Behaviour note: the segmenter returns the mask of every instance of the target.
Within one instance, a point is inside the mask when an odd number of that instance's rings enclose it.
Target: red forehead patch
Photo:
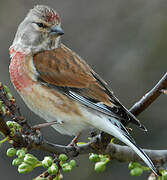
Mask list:
[[[54,12],[50,12],[47,16],[47,21],[49,22],[56,21],[60,22],[60,19],[57,13],[56,15]]]

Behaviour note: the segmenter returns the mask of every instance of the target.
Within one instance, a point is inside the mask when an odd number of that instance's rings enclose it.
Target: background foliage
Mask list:
[[[167,4],[166,0],[154,0],[150,1],[146,0],[105,0],[101,1],[93,0],[69,0],[71,1],[63,0],[1,0],[0,13],[0,41],[1,45],[0,52],[0,81],[7,85],[13,90],[13,94],[22,108],[22,112],[27,118],[32,120],[32,124],[44,121],[29,111],[15,91],[10,82],[9,78],[8,67],[10,60],[8,53],[8,49],[12,42],[18,25],[23,19],[30,8],[37,4],[43,4],[48,5],[57,10],[61,17],[65,34],[62,41],[69,47],[75,51],[81,56],[108,82],[124,105],[129,107],[143,95],[147,90],[151,89],[157,80],[159,80],[166,70],[167,62],[167,53],[166,49],[167,45]],[[165,138],[167,134],[166,129],[167,124],[166,117],[166,107],[167,101],[166,97],[162,95],[150,108],[138,117],[146,126],[150,131],[146,134],[135,128],[133,134],[138,144],[145,148],[162,149],[166,148]],[[65,175],[65,179],[79,179],[83,180],[88,179],[94,179],[99,180],[104,178],[109,179],[134,179],[134,177],[130,177],[126,163],[122,163],[114,162],[108,166],[107,170],[101,174],[95,173],[92,166],[87,157],[83,156],[79,161],[79,167],[72,171],[73,172]],[[5,155],[7,147],[3,146],[0,150],[0,170],[2,179],[7,180],[11,178],[22,179],[30,179],[40,173],[40,169],[27,175],[19,175],[14,167],[9,162],[12,160]],[[67,144],[71,138],[57,133],[51,128],[43,129],[45,136],[54,142],[62,144]],[[38,154],[39,160],[42,154]],[[86,133],[83,138],[87,137]],[[136,178],[136,180],[142,177]]]

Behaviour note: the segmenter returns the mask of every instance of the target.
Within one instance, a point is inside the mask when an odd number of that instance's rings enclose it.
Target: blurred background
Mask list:
[[[0,81],[9,86],[17,100],[25,117],[29,120],[31,124],[36,124],[44,121],[29,111],[14,89],[10,81],[8,69],[10,61],[8,50],[14,38],[15,33],[19,24],[24,18],[30,8],[37,4],[45,4],[57,10],[61,17],[62,22],[62,26],[65,32],[62,41],[65,44],[76,52],[88,62],[108,83],[122,103],[129,108],[147,92],[148,92],[163,75],[166,71],[167,63],[167,0],[128,0],[124,1],[120,0],[105,0],[101,1],[93,0],[17,0],[0,0],[0,7]],[[133,130],[133,135],[139,145],[144,148],[157,149],[167,149],[165,140],[167,135],[166,127],[167,129],[167,96],[161,95],[148,109],[139,116],[140,121],[149,129],[148,133],[144,133],[134,127]],[[72,180],[76,179],[85,180],[120,179],[118,180],[146,179],[147,174],[138,178],[129,176],[128,163],[121,163],[114,161],[108,165],[107,170],[101,174],[97,174],[93,169],[93,164],[88,160],[88,156],[79,156],[78,161],[79,167],[74,170],[70,173],[65,174],[64,179]],[[26,175],[22,175],[18,174],[16,168],[11,165],[12,158],[6,156],[7,143],[0,148],[0,175],[3,180],[15,179],[19,180],[24,179],[30,180],[34,177],[41,173],[43,169],[37,169],[33,172]],[[60,135],[51,128],[47,128],[42,130],[45,138],[53,142],[61,144],[68,144],[72,138]],[[35,152],[41,160],[43,153]],[[88,133],[83,135],[87,137]]]

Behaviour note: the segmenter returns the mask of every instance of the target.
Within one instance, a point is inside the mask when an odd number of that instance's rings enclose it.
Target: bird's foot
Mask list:
[[[81,133],[78,134],[78,135],[74,137],[68,146],[77,147],[77,144],[79,139],[81,135]]]
[[[67,149],[65,150],[69,153],[67,154],[70,154],[69,151],[71,151],[71,153],[70,158],[72,158],[78,156],[79,152],[78,154],[79,146],[77,144],[81,134],[80,132],[78,135],[73,138],[71,142],[67,145]]]

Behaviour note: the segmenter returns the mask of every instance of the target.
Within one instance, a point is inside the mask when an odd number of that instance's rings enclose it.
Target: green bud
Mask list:
[[[1,110],[4,115],[6,114],[6,107],[3,103],[1,109]]]
[[[106,163],[104,162],[98,162],[95,164],[95,168],[94,168],[96,172],[103,172],[104,171],[106,167]]]
[[[48,168],[48,173],[52,175],[56,175],[57,174],[59,170],[57,165],[54,163]]]
[[[66,163],[62,165],[62,168],[63,172],[70,172],[72,170],[72,166],[68,163]]]
[[[89,160],[92,162],[96,162],[100,161],[99,155],[97,154],[93,154],[93,153],[89,156]]]
[[[167,180],[167,171],[163,171],[162,174],[163,180]]]
[[[8,99],[11,100],[13,97],[11,93],[9,91],[7,94]]]
[[[13,166],[19,166],[23,161],[23,159],[19,158],[17,158],[13,160],[12,163]]]
[[[7,121],[6,124],[7,124],[9,128],[21,129],[21,126],[17,123],[13,121]]]
[[[61,179],[57,176],[52,180],[59,180]]]
[[[156,177],[151,175],[152,176],[149,176],[147,180],[156,180]]]
[[[16,131],[15,130],[14,128],[10,128],[10,132],[11,130],[10,135],[13,136],[14,136]]]
[[[64,162],[67,161],[68,158],[67,155],[64,154],[60,154],[59,156],[59,160]]]
[[[10,93],[10,89],[5,85],[3,86],[6,92],[9,93]]]
[[[100,160],[99,161],[107,163],[110,161],[109,157],[106,155],[104,155],[100,154],[99,156]]]
[[[59,180],[63,179],[63,178],[62,174],[60,174],[56,176],[53,180]]]
[[[6,153],[8,157],[12,157],[16,155],[16,149],[14,148],[10,148],[6,151],[8,152]]]
[[[104,155],[100,157],[100,161],[103,162],[107,163],[111,160],[107,157],[106,156],[106,155]]]
[[[141,164],[137,162],[130,162],[128,166],[129,169],[133,169],[137,167],[141,167]]]
[[[74,168],[76,167],[76,161],[75,160],[71,160],[69,163],[73,169]]]
[[[165,177],[167,176],[167,171],[165,171],[161,174]]]
[[[26,154],[24,158],[24,162],[30,165],[31,165],[35,166],[39,161],[36,157],[31,154]]]
[[[46,156],[42,162],[42,166],[45,168],[49,168],[53,163],[53,161],[52,157],[48,156]]]
[[[18,130],[22,129],[21,128],[21,127],[18,123],[14,122],[14,128]]]
[[[69,165],[69,163],[65,163],[61,165],[62,167],[63,168],[64,168]]]
[[[30,165],[24,162],[22,163],[18,166],[18,172],[21,173],[27,173],[32,171],[33,170],[33,166]]]
[[[141,176],[143,172],[142,168],[137,167],[133,169],[130,171],[131,176]]]
[[[25,151],[22,149],[18,149],[20,150],[17,150],[16,154],[18,157],[19,158],[24,158],[25,156]]]
[[[22,128],[18,123],[15,128],[20,131],[21,131]]]
[[[13,128],[14,124],[14,122],[12,121],[7,121],[6,123],[9,128]]]

